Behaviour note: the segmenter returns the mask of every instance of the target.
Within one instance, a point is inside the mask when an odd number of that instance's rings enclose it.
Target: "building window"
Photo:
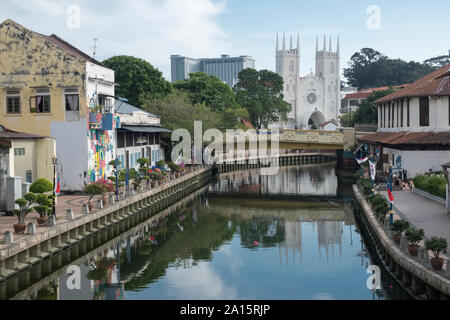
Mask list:
[[[394,128],[394,114],[395,116],[394,112],[395,112],[394,106],[394,102],[392,102],[392,116],[391,121],[392,121],[391,123],[391,127]]]
[[[124,148],[125,146],[125,133],[121,132],[118,132],[117,135],[117,147],[120,148]]]
[[[7,111],[8,114],[20,114],[21,112],[21,108],[20,91],[16,90],[10,90],[12,91],[7,91],[6,101]]]
[[[31,170],[27,170],[26,173],[26,182],[31,183],[32,183],[32,172]]]
[[[404,102],[403,98],[401,101],[400,112],[401,110],[400,119],[400,124],[402,128],[403,126],[403,121],[404,117],[403,116],[404,112],[403,108],[404,110],[404,105],[403,100]]]
[[[399,101],[397,101],[396,110],[397,115],[396,120],[397,118],[397,129],[399,126]]]
[[[77,94],[66,94],[65,97],[65,107],[66,111],[79,111],[79,95]]]
[[[30,112],[33,113],[50,113],[51,109],[51,104],[49,92],[48,90],[38,90],[35,96],[30,97]]]
[[[391,105],[389,102],[388,107],[388,128],[390,128],[391,124]]]
[[[410,125],[410,100],[411,99],[407,98],[407,127],[411,126]]]
[[[420,124],[418,125],[423,126],[429,126],[429,97],[420,97],[419,106]]]
[[[14,155],[17,156],[21,156],[25,155],[25,148],[15,148],[14,151]]]

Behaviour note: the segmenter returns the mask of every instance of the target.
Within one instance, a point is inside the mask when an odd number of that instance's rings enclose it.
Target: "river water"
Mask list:
[[[142,229],[88,256],[83,263],[79,263],[56,276],[50,275],[44,285],[23,290],[21,297],[26,296],[32,299],[272,299],[374,299],[405,298],[393,282],[384,274],[381,290],[369,290],[367,286],[367,267],[373,264],[371,255],[355,221],[354,206],[349,184],[335,168],[335,163],[328,164],[284,167],[274,176],[261,176],[257,169],[222,174],[195,197],[157,226]],[[73,269],[79,270],[81,276],[80,287],[74,287]]]

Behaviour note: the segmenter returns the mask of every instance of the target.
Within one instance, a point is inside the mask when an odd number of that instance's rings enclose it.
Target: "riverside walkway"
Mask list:
[[[423,229],[425,233],[425,237],[430,238],[433,236],[446,238],[449,245],[450,245],[450,214],[445,213],[445,206],[435,201],[426,198],[416,193],[409,191],[393,191],[394,201],[393,208],[395,213],[401,218],[410,222],[412,226],[419,229]],[[388,198],[386,191],[379,191],[387,198]]]

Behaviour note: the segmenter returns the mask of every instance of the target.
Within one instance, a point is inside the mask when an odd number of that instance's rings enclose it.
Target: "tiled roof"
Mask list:
[[[378,132],[360,137],[358,140],[365,142],[382,144],[391,145],[411,145],[432,144],[445,145],[450,144],[450,132],[445,132]]]
[[[374,88],[370,88],[359,90],[358,92],[354,93],[347,94],[344,99],[364,99],[370,96],[373,92],[378,91],[382,91],[387,90],[390,88],[396,89],[400,89],[404,88],[409,85],[407,84],[402,84],[404,85],[392,86],[391,87],[387,86]]]
[[[66,41],[54,34],[53,34],[49,36],[45,35],[35,32],[35,33],[58,46],[80,58],[85,61],[91,62],[101,66],[106,67],[100,62],[78,49]]]
[[[388,95],[377,100],[376,103],[380,103],[402,98],[405,97],[436,96],[446,96],[450,95],[450,64],[446,65],[418,80],[404,88]]]
[[[37,135],[23,132],[19,132],[8,129],[7,128],[0,125],[0,138],[15,139],[19,139],[38,138],[45,138],[45,136]]]

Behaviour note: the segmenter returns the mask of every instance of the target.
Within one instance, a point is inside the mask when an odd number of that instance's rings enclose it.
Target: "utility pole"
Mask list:
[[[93,38],[94,42],[93,49],[93,57],[95,60],[96,52],[96,43],[98,40],[97,38]]]

